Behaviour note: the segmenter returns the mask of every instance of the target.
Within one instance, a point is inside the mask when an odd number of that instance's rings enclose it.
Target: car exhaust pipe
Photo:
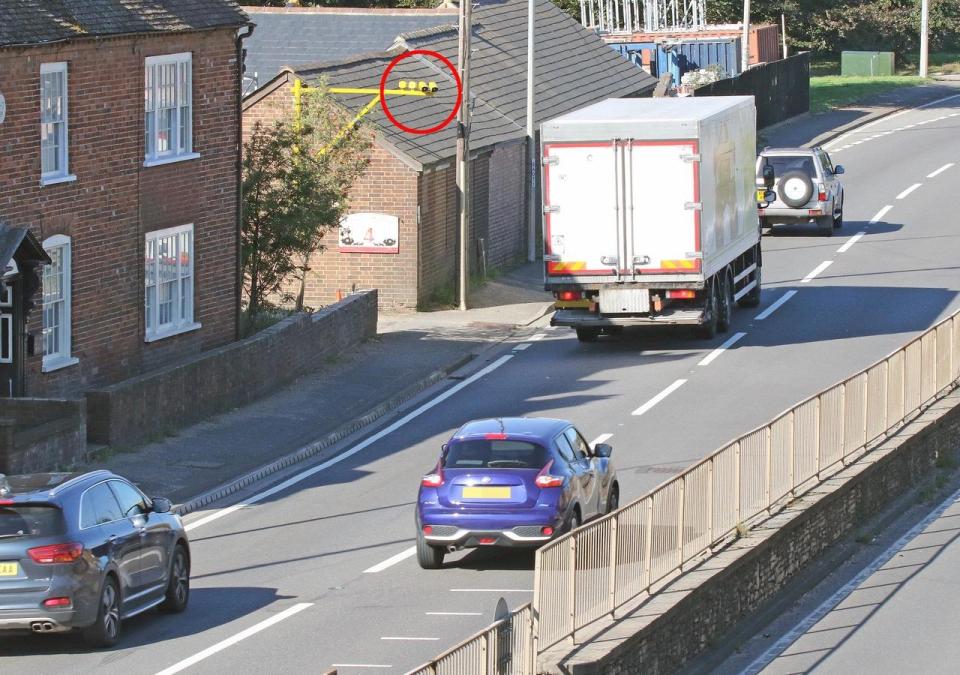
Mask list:
[[[458,550],[457,546],[451,544],[447,546],[447,552],[450,553],[454,553]]]
[[[51,622],[44,622],[43,625],[43,632],[51,632],[55,630],[55,625]]]
[[[43,632],[43,624],[40,622],[32,622],[31,625],[31,629],[34,633],[38,633]]]
[[[36,633],[42,633],[53,632],[56,627],[52,622],[46,621],[37,621],[31,623],[31,630]]]

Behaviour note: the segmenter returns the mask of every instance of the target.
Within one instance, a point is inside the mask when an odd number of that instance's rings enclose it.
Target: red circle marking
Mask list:
[[[386,116],[391,123],[401,130],[409,133],[422,135],[436,132],[447,126],[458,113],[462,100],[462,84],[458,73],[451,61],[442,54],[429,50],[411,50],[399,55],[392,60],[384,71],[380,81],[379,90],[381,106]],[[418,128],[410,127],[398,121],[389,110],[385,94],[386,85],[390,72],[399,62],[414,55],[422,55],[440,60],[452,72],[457,88],[457,98],[452,111],[443,121],[436,125],[428,128]]]

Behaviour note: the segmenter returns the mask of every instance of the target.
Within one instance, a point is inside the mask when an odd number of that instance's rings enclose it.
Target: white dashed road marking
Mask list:
[[[866,234],[863,230],[854,235],[845,243],[837,250],[837,253],[843,253],[847,251],[855,243]]]
[[[688,381],[685,379],[678,379],[661,392],[637,409],[631,414],[634,416],[640,416],[647,412],[677,389]]]
[[[885,217],[885,216],[893,207],[893,205],[885,205],[869,222],[870,224],[874,224],[878,222]]]
[[[242,631],[188,658],[181,661],[158,673],[157,675],[173,675],[223,650],[312,606],[314,603],[298,603],[277,614]]]
[[[897,195],[896,199],[901,200],[908,196],[910,194],[917,189],[922,186],[922,183],[915,183]]]
[[[413,546],[365,570],[364,571],[365,574],[380,572],[414,555],[417,547]]]
[[[789,290],[765,310],[755,317],[755,320],[760,321],[764,320],[767,318],[777,310],[798,292],[795,290]]]
[[[737,332],[727,340],[720,346],[711,352],[696,365],[700,366],[704,366],[708,365],[722,354],[726,350],[746,335],[744,332]]]
[[[933,178],[954,166],[954,163],[948,163],[943,166],[927,175],[927,178]]]
[[[819,265],[805,277],[801,281],[801,283],[808,283],[812,280],[818,275],[830,266],[834,262],[831,260],[829,261],[824,261]]]
[[[520,343],[522,344],[518,344],[513,347],[513,351],[523,351],[529,348],[532,345],[529,343]]]

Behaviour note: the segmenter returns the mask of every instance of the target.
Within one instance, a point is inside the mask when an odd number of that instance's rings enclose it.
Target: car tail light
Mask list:
[[[665,292],[668,299],[691,299],[695,298],[696,293],[692,290],[669,290]]]
[[[425,487],[438,487],[443,485],[444,481],[442,473],[438,471],[438,473],[429,474],[422,477],[421,485]]]
[[[552,459],[538,474],[535,479],[535,483],[539,488],[561,487],[563,483],[564,479],[562,476],[555,476],[548,473],[553,463]]]
[[[43,607],[68,607],[72,605],[70,598],[66,597],[57,597],[55,598],[49,598],[43,601]]]
[[[27,552],[32,561],[38,564],[47,564],[70,563],[75,561],[82,555],[83,549],[83,545],[79,543],[66,543],[30,548]]]
[[[826,192],[822,187],[819,191],[818,196],[818,201],[823,202],[827,201],[827,196]]]
[[[431,535],[433,531],[432,526],[428,525],[423,525],[422,530],[423,534],[427,535]]]
[[[507,440],[507,434],[503,433],[488,433],[483,435],[486,440]]]
[[[583,296],[582,291],[557,291],[556,294],[557,299],[561,301],[574,301],[581,300]]]
[[[550,527],[551,526],[546,526],[541,529],[541,533],[545,536],[552,536],[554,532],[554,528]]]

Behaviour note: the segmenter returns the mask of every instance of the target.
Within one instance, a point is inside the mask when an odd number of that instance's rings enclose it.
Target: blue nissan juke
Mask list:
[[[463,425],[443,447],[438,463],[421,481],[416,514],[418,563],[425,569],[441,568],[446,553],[461,549],[487,546],[504,547],[537,547],[588,520],[616,509],[619,501],[619,488],[610,455],[612,447],[601,442],[592,447],[569,421],[543,418],[500,418],[471,421]]]

